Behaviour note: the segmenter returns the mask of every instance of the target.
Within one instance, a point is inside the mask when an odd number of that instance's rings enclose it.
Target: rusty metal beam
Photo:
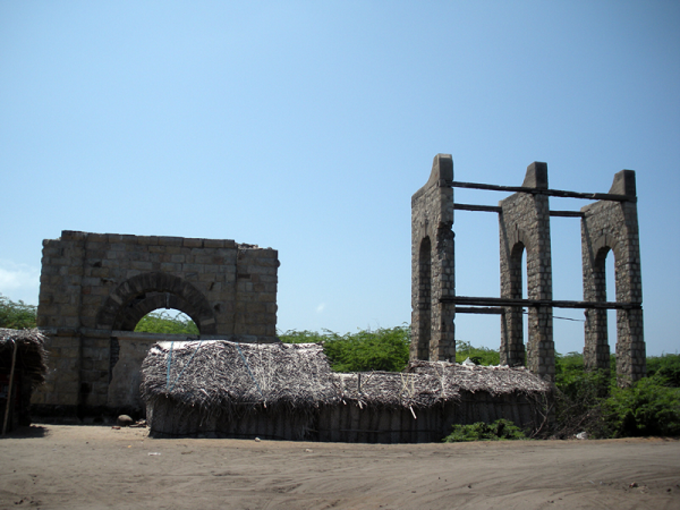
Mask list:
[[[564,308],[587,309],[638,309],[642,307],[642,303],[618,302],[594,302],[582,301],[522,299],[481,297],[454,296],[440,298],[440,302],[445,303],[452,303],[456,305],[462,305],[488,307],[510,306],[517,307],[545,307]]]
[[[519,192],[552,196],[567,198],[575,198],[591,200],[606,200],[623,202],[628,201],[636,202],[637,198],[633,196],[604,193],[585,193],[562,190],[533,188],[518,186],[508,186],[456,181],[451,181],[451,187],[508,192]]]

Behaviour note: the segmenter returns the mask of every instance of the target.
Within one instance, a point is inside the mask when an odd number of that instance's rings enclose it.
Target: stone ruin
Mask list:
[[[435,157],[429,181],[412,196],[412,330],[411,359],[455,360],[455,317],[457,313],[499,314],[501,321],[500,364],[515,366],[524,365],[547,381],[555,382],[555,351],[553,337],[553,308],[578,308],[586,310],[584,361],[587,369],[609,369],[610,350],[607,329],[607,309],[615,309],[617,314],[616,366],[619,383],[625,386],[645,376],[646,349],[643,334],[642,293],[635,174],[631,169],[618,172],[609,193],[582,193],[549,189],[547,163],[534,162],[528,168],[522,186],[515,187],[454,181],[452,155],[440,154]],[[455,290],[454,235],[454,209],[498,213],[500,242],[500,297],[457,297]],[[584,301],[553,300],[550,230],[550,216],[579,218],[581,222]],[[455,187],[511,192],[497,207],[455,203],[453,191]],[[594,202],[576,211],[552,211],[549,206],[549,196],[587,199]],[[615,255],[616,302],[606,302],[605,258],[611,250]],[[526,253],[527,299],[522,299],[522,255]],[[523,308],[528,308],[528,337],[525,348],[523,326]]]
[[[139,410],[143,408],[139,393],[141,364],[150,346],[165,335],[134,333],[134,327],[147,313],[160,308],[176,309],[188,315],[196,324],[203,339],[216,338],[247,342],[277,342],[276,331],[278,254],[276,250],[223,240],[105,234],[64,231],[59,239],[44,241],[37,326],[48,335],[49,371],[46,382],[33,396],[34,408],[42,414],[86,415],[106,410]]]
[[[586,312],[584,361],[588,369],[609,369],[609,347],[606,310],[617,309],[617,372],[622,385],[637,380],[645,375],[645,345],[643,335],[642,298],[635,179],[635,172],[626,169],[616,174],[609,194],[549,190],[546,163],[532,163],[520,188],[454,181],[451,155],[436,155],[430,178],[412,197],[412,359],[455,360],[455,315],[462,313],[497,314],[501,319],[500,363],[512,366],[525,365],[545,380],[554,381],[553,307],[582,308]],[[142,410],[139,390],[141,364],[151,344],[167,336],[133,332],[135,326],[147,313],[160,308],[176,309],[188,315],[197,325],[202,339],[218,338],[242,342],[276,342],[278,251],[226,240],[104,234],[64,231],[59,239],[44,241],[37,325],[46,334],[50,368],[46,381],[33,396],[34,409],[40,414],[84,415],[115,410]],[[501,281],[499,298],[457,296],[455,290],[454,238],[453,227],[455,210],[494,212],[499,216]],[[558,301],[553,299],[550,230],[550,216],[576,217],[581,219],[584,301]],[[454,203],[454,187],[515,192],[495,207]],[[549,196],[581,198],[595,201],[578,211],[550,211]],[[611,250],[615,254],[616,302],[606,302],[605,258]],[[526,251],[528,299],[522,299],[522,256]],[[528,307],[528,338],[525,349],[522,315]]]

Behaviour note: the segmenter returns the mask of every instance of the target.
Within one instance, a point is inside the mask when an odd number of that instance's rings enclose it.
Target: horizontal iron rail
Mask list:
[[[577,211],[564,211],[553,210],[549,211],[550,216],[557,217],[573,217],[582,218],[585,216],[583,212]]]
[[[585,193],[562,190],[534,188],[518,186],[508,186],[456,181],[451,181],[451,187],[486,190],[508,192],[520,192],[568,198],[575,198],[593,200],[630,201],[636,202],[636,197],[625,195],[602,193]]]
[[[493,307],[503,306],[528,307],[544,307],[565,308],[588,309],[639,309],[642,307],[641,303],[619,302],[599,302],[535,299],[492,298],[488,297],[477,297],[456,296],[440,298],[440,302],[472,306]]]
[[[459,307],[457,306],[455,310],[456,314],[462,313],[463,314],[480,314],[497,315],[501,315],[504,313],[504,309],[501,307]]]
[[[502,208],[498,206],[491,206],[472,204],[453,203],[454,210],[460,210],[476,212],[487,212],[500,213],[502,212]],[[580,218],[584,217],[584,213],[577,211],[572,211],[550,210],[550,216],[561,217],[576,217]]]
[[[453,203],[454,210],[458,210],[486,212],[490,212],[501,213],[501,207],[495,206],[487,206],[481,205],[469,204]]]

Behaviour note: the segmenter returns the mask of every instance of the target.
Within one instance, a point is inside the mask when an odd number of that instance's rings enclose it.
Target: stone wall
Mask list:
[[[502,364],[513,366],[524,365],[546,381],[555,382],[555,350],[553,336],[553,305],[586,309],[584,358],[587,369],[608,369],[610,353],[607,335],[607,316],[605,307],[613,307],[606,295],[605,260],[608,252],[614,251],[616,274],[617,339],[616,354],[617,371],[620,385],[629,384],[644,376],[646,355],[644,342],[639,237],[637,215],[635,173],[629,169],[617,173],[608,196],[552,190],[548,186],[547,163],[534,162],[529,166],[522,187],[477,185],[472,183],[454,183],[452,156],[439,154],[435,157],[429,181],[412,198],[412,324],[411,359],[441,360],[455,358],[454,320],[455,316],[454,237],[452,229],[454,217],[453,186],[517,192],[500,202],[498,208],[460,205],[463,210],[499,212],[501,299],[523,300],[523,255],[526,254],[527,293],[526,301],[516,302],[500,301],[501,308],[477,313],[501,313],[501,336],[500,359]],[[577,211],[554,211],[553,215],[582,218],[582,243],[584,302],[553,302],[549,196],[592,199],[603,198]],[[525,350],[523,324],[523,308],[520,303],[528,306],[528,342]],[[476,296],[476,307],[481,301],[496,306],[498,299]],[[459,298],[459,302],[471,302],[466,298]]]
[[[121,345],[122,338],[135,341],[134,327],[143,316],[157,308],[174,308],[186,313],[197,324],[202,338],[238,338],[243,341],[266,342],[276,341],[276,304],[278,257],[276,250],[223,240],[105,234],[64,231],[59,239],[44,241],[38,317],[38,326],[49,335],[48,348],[50,353],[48,382],[35,393],[33,401],[37,405],[77,407],[122,407],[125,399],[109,397],[123,394],[118,389],[110,387],[118,363],[134,363],[125,356],[139,350],[139,346]]]
[[[451,186],[453,179],[453,164],[451,155],[439,154],[434,159],[429,181],[412,198],[412,321],[411,358],[429,360],[455,360],[455,345],[454,328],[455,308],[453,304],[440,302],[441,297],[453,297],[455,293],[454,264],[453,205],[453,190]]]
[[[501,298],[522,299],[522,256],[526,252],[527,283],[527,299],[552,299],[552,285],[549,199],[547,195],[521,192],[512,195],[499,203],[502,211],[499,215]],[[553,381],[555,372],[552,314],[552,307],[529,307],[528,314],[528,338],[526,356],[526,365],[534,373],[549,381]],[[512,366],[524,365],[523,314],[521,307],[504,307],[504,312],[501,316],[501,346],[500,350],[501,364]],[[547,163],[534,162],[528,168],[522,187],[540,189],[548,189]]]
[[[584,293],[584,301],[602,302],[607,300],[605,262],[608,253],[613,251],[615,260],[616,301],[638,305],[627,309],[617,309],[617,337],[616,350],[617,372],[621,385],[636,381],[645,375],[646,351],[643,334],[642,293],[638,221],[637,216],[635,172],[624,170],[616,174],[610,193],[630,197],[629,201],[599,201],[582,208],[582,250]],[[586,313],[584,359],[587,368],[609,370],[610,350],[607,329],[607,311],[602,309],[588,309]]]

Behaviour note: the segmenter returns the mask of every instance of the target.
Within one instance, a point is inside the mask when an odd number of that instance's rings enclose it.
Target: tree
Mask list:
[[[22,300],[15,302],[0,294],[0,327],[12,329],[28,329],[36,327],[37,306],[25,304]]]
[[[200,334],[197,326],[191,319],[179,313],[173,317],[166,311],[156,311],[148,314],[141,319],[135,328],[134,332],[141,332],[167,334],[178,334],[190,336],[195,336]]]

